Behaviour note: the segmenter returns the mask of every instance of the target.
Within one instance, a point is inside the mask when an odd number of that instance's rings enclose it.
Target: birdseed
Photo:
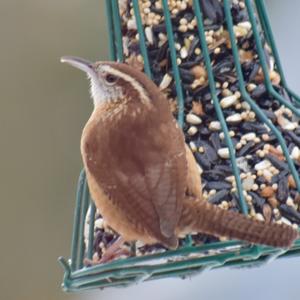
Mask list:
[[[248,103],[241,97],[229,37],[224,18],[222,1],[214,0],[199,0],[203,13],[206,39],[212,64],[213,73],[216,81],[216,92],[235,148],[238,165],[241,174],[246,174],[242,182],[250,216],[256,219],[268,222],[286,223],[295,227],[300,224],[300,197],[277,139],[267,126],[260,121]],[[221,126],[215,111],[209,87],[207,72],[198,35],[196,18],[193,12],[192,1],[182,0],[180,1],[169,1],[169,5],[176,47],[177,59],[185,101],[184,106],[186,117],[183,129],[187,143],[190,147],[202,172],[203,196],[211,203],[229,210],[240,211],[239,199],[236,193],[236,183],[232,173],[232,166]],[[234,30],[247,91],[255,102],[281,133],[285,141],[298,173],[300,172],[300,133],[299,118],[269,94],[264,84],[264,78],[255,46],[255,42],[244,1],[232,1],[231,11],[234,24]],[[157,0],[139,0],[140,8],[153,80],[161,89],[172,104],[175,117],[177,110],[173,108],[176,97],[176,86],[175,82],[161,1]],[[143,66],[132,1],[119,0],[125,60],[128,64]],[[106,226],[99,213],[96,214],[94,248],[95,254],[99,259],[108,246],[117,238],[117,234]],[[280,78],[269,46],[263,39],[265,56],[269,64],[271,81],[275,90],[287,101],[294,104],[294,100],[290,98],[280,83]],[[144,245],[138,241],[134,255],[139,256],[166,250],[162,245]],[[191,237],[192,244],[196,245],[216,241],[220,239],[195,232]],[[185,243],[186,239],[180,239],[180,246]]]

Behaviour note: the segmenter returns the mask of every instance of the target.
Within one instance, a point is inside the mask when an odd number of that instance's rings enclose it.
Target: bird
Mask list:
[[[99,260],[104,263],[118,251],[124,242],[142,241],[146,244],[160,244],[169,249],[177,249],[179,237],[196,232],[254,243],[289,249],[298,235],[298,231],[286,224],[268,223],[250,218],[238,212],[225,210],[203,199],[199,168],[191,151],[185,142],[184,135],[172,113],[165,94],[142,72],[125,63],[106,61],[93,62],[79,57],[65,56],[60,60],[85,72],[90,80],[90,91],[94,106],[93,111],[83,130],[80,147],[89,190],[97,208],[106,222],[121,237],[105,251],[106,258]]]

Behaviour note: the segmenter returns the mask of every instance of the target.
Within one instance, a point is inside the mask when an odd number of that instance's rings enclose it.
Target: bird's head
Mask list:
[[[90,80],[91,86],[91,95],[93,99],[95,107],[107,101],[114,101],[122,99],[135,99],[135,100],[139,99],[143,102],[150,102],[151,95],[151,91],[158,88],[141,72],[123,63],[109,62],[104,62],[100,61],[94,63],[82,58],[70,56],[65,56],[61,58],[61,62],[70,64],[70,65],[79,69],[85,72]]]

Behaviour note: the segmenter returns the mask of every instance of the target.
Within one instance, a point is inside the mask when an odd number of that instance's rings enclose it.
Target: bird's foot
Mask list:
[[[84,265],[86,266],[90,266],[102,264],[110,262],[124,255],[129,256],[130,256],[131,252],[127,249],[121,248],[125,241],[122,237],[119,237],[112,245],[107,248],[105,252],[99,260],[92,260],[85,258],[84,261]]]

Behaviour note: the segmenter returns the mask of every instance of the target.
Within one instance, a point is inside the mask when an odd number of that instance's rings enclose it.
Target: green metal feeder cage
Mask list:
[[[142,281],[171,277],[182,277],[194,275],[208,269],[229,266],[250,266],[262,264],[278,257],[296,256],[300,254],[300,240],[298,240],[290,250],[286,251],[264,246],[250,245],[237,241],[231,241],[210,243],[198,246],[192,246],[188,243],[176,250],[144,256],[121,259],[106,264],[87,267],[83,264],[84,258],[92,259],[93,251],[95,215],[96,209],[90,197],[84,171],[79,176],[75,213],[71,254],[70,260],[58,258],[65,271],[63,287],[67,291],[77,291],[98,288],[125,286]],[[251,25],[257,53],[264,77],[264,83],[268,94],[292,111],[296,116],[300,117],[299,109],[300,98],[288,87],[282,68],[267,14],[265,5],[263,0],[244,0]],[[235,176],[241,212],[247,215],[248,209],[243,193],[243,189],[235,155],[234,148],[216,91],[216,84],[205,34],[203,14],[199,0],[194,0],[193,9],[197,22],[197,31],[207,72],[210,91],[216,113],[221,125],[229,151],[234,176]],[[259,120],[267,125],[278,140],[298,190],[300,193],[300,182],[299,175],[291,158],[285,142],[280,132],[251,97],[246,88],[235,37],[230,0],[223,0],[225,23],[229,34],[239,89],[243,99],[249,104]],[[162,5],[172,64],[173,74],[176,85],[178,108],[178,122],[182,126],[184,122],[184,95],[181,84],[181,78],[177,60],[172,22],[167,0],[162,0]],[[120,13],[118,0],[106,0],[110,50],[111,60],[124,61]],[[294,105],[289,102],[275,90],[268,75],[268,64],[265,57],[262,36],[270,46],[275,61],[276,69],[281,78],[281,85],[293,100]],[[143,57],[144,65],[144,70],[148,76],[152,77],[145,34],[138,0],[131,0],[135,16],[140,45],[140,51]],[[84,238],[85,217],[89,210],[90,217],[87,248],[85,247]]]

